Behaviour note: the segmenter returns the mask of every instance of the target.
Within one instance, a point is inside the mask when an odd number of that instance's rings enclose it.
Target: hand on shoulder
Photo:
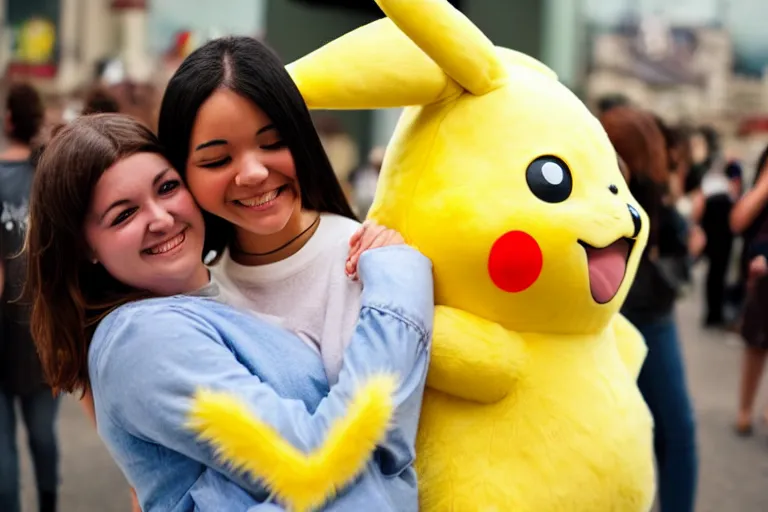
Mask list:
[[[364,222],[361,226],[352,236],[349,241],[350,249],[345,268],[347,275],[357,280],[357,267],[360,257],[365,251],[377,248],[395,245],[404,245],[405,242],[402,236],[396,231],[377,224],[370,220]]]

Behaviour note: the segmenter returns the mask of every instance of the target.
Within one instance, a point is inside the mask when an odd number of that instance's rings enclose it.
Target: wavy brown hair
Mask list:
[[[669,167],[667,147],[667,141],[653,114],[637,108],[628,106],[617,106],[600,115],[600,120],[614,147],[618,153],[626,163],[631,175],[639,179],[648,179],[658,184],[666,184],[669,176]]]
[[[26,246],[28,268],[26,291],[32,303],[31,330],[47,379],[55,393],[88,389],[89,382],[87,361],[89,345],[96,325],[112,309],[129,301],[148,296],[147,292],[128,287],[115,279],[100,265],[91,262],[84,234],[84,224],[91,204],[93,191],[102,174],[117,162],[134,154],[147,152],[162,154],[161,146],[152,132],[135,119],[117,114],[99,114],[81,117],[59,130],[45,147],[38,163],[31,194],[29,223]]]
[[[654,116],[649,112],[630,106],[618,106],[608,110],[600,115],[600,121],[619,156],[626,164],[629,188],[635,198],[649,215],[650,221],[649,246],[655,246],[658,241],[658,223],[664,195],[666,193],[670,177],[669,156],[665,137]]]

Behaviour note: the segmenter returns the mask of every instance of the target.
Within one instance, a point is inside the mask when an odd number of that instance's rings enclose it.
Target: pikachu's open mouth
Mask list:
[[[616,296],[625,276],[628,258],[634,245],[634,240],[625,237],[617,240],[605,248],[596,248],[580,240],[578,242],[585,250],[587,257],[589,274],[590,288],[593,299],[599,304],[604,304],[609,302]]]

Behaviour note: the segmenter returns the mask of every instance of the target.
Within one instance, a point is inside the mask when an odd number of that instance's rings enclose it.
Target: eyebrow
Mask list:
[[[200,144],[200,145],[196,146],[195,151],[198,151],[207,148],[215,146],[226,145],[227,141],[223,139],[215,139]]]
[[[130,203],[129,199],[121,199],[112,203],[104,212],[100,217],[99,222],[102,222],[109,212],[113,209]],[[157,185],[157,183],[172,169],[169,167],[162,170],[153,178],[152,185],[153,187]]]
[[[261,128],[257,131],[256,135],[259,135],[270,130],[274,130],[275,129],[275,125],[274,124],[270,124]]]
[[[206,148],[224,145],[228,143],[225,139],[214,139],[209,141],[202,143],[195,147],[195,151],[199,151]],[[268,124],[259,129],[256,133],[257,136],[271,130],[275,130],[276,128],[274,124]]]

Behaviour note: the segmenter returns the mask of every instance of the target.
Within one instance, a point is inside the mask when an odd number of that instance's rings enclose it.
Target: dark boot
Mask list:
[[[40,512],[56,512],[57,508],[57,494],[54,492],[41,492],[39,496],[39,508]]]

